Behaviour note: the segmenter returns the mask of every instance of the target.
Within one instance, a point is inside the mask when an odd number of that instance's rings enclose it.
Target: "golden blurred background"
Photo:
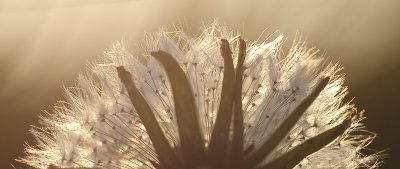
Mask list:
[[[297,32],[305,37],[309,44],[317,46],[335,62],[339,61],[344,66],[350,93],[349,100],[355,97],[354,101],[360,109],[366,109],[368,130],[378,133],[378,139],[369,147],[378,150],[388,149],[389,158],[385,160],[385,165],[381,168],[397,168],[395,161],[400,159],[400,114],[398,106],[400,106],[400,0],[394,0],[263,0],[222,0],[218,1],[208,0],[199,1],[153,0],[0,0],[0,143],[1,159],[0,168],[12,168],[11,164],[18,168],[26,168],[13,160],[22,155],[24,141],[32,142],[28,132],[30,125],[37,124],[37,116],[44,110],[51,110],[51,105],[62,98],[62,85],[73,86],[78,73],[85,70],[87,64],[93,63],[101,57],[103,52],[114,41],[124,39],[134,45],[144,39],[146,32],[153,32],[163,25],[179,25],[183,23],[195,33],[199,31],[203,21],[210,22],[215,18],[226,24],[239,30],[248,41],[255,41],[265,28],[269,34],[277,30],[289,37],[294,37]]]

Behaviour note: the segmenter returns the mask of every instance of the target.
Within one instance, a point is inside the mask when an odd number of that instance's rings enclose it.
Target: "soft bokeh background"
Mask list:
[[[306,38],[309,43],[318,47],[335,61],[339,61],[344,66],[350,93],[349,99],[355,97],[354,101],[360,109],[366,109],[368,118],[366,122],[369,129],[380,134],[370,148],[379,150],[388,149],[389,158],[385,160],[386,165],[381,168],[396,168],[400,151],[400,114],[399,110],[400,102],[400,0],[333,0],[329,1],[317,0],[266,0],[262,1],[248,0],[223,0],[216,2],[212,0],[194,1],[134,0],[0,0],[0,160],[0,168],[12,168],[11,163],[18,168],[26,168],[12,160],[22,155],[23,143],[32,139],[27,133],[30,125],[37,124],[37,116],[44,110],[51,110],[51,105],[62,98],[61,85],[73,86],[78,73],[85,70],[85,66],[96,61],[102,56],[102,52],[115,40],[125,39],[134,44],[145,38],[145,32],[153,32],[163,25],[179,24],[183,22],[196,33],[204,21],[211,21],[216,18],[241,31],[248,41],[254,41],[264,29],[268,28],[266,32],[271,33],[277,30],[290,37],[294,36],[297,31]]]

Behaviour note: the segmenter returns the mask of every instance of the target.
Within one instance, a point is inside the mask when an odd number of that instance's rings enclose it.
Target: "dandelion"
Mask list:
[[[64,89],[66,101],[56,103],[53,113],[46,113],[41,119],[42,127],[35,127],[31,130],[37,143],[26,148],[26,156],[21,161],[35,168],[144,168],[167,169],[240,169],[323,168],[376,168],[379,163],[376,155],[365,156],[359,152],[374,139],[374,134],[366,131],[360,121],[364,118],[350,103],[342,102],[348,90],[343,86],[344,76],[338,73],[340,67],[336,64],[329,64],[319,54],[316,48],[308,48],[305,42],[296,41],[286,55],[281,51],[285,38],[280,34],[273,40],[257,41],[247,46],[244,40],[225,27],[215,23],[194,38],[180,31],[169,32],[163,31],[149,37],[142,55],[129,53],[124,43],[115,43],[107,53],[103,63],[91,66],[88,74],[79,76],[76,87]]]

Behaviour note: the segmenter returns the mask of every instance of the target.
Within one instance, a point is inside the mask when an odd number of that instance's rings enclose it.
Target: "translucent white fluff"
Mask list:
[[[179,144],[179,137],[174,110],[174,102],[169,81],[163,68],[157,60],[149,55],[151,51],[163,50],[175,57],[189,79],[194,95],[206,148],[215,122],[220,97],[224,67],[219,46],[220,39],[227,39],[233,49],[234,62],[237,62],[237,50],[238,36],[225,27],[214,23],[198,36],[192,37],[180,31],[169,32],[161,31],[148,37],[141,55],[135,55],[128,51],[124,43],[116,42],[107,53],[103,63],[91,66],[88,74],[79,75],[76,87],[65,88],[65,99],[54,106],[54,111],[43,116],[41,122],[42,126],[33,128],[32,132],[38,142],[33,146],[27,146],[26,150],[27,156],[22,161],[35,168],[47,168],[51,165],[68,168],[87,167],[120,168],[154,168],[153,163],[159,162],[157,155],[147,133],[127,95],[126,90],[117,75],[116,66],[122,66],[131,73],[136,85],[151,107],[170,145],[174,147]],[[347,88],[343,86],[344,76],[337,73],[339,69],[338,65],[328,64],[315,48],[308,48],[305,43],[295,41],[288,54],[284,54],[282,48],[285,38],[280,34],[273,39],[268,39],[262,42],[248,43],[243,80],[242,101],[244,113],[244,143],[245,149],[252,145],[257,148],[268,139],[278,126],[299,103],[302,99],[308,95],[320,78],[330,76],[330,82],[272,154],[265,159],[264,164],[284,154],[301,143],[342,122],[348,115],[356,111],[353,106],[342,101],[347,92]],[[358,119],[343,135],[327,146],[304,159],[296,168],[355,168],[359,167],[374,168],[379,166],[375,156],[363,156],[359,151],[370,143],[374,135],[365,131]],[[357,130],[357,135],[352,134]]]

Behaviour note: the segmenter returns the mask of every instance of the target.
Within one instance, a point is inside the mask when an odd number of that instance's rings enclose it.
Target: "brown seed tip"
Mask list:
[[[327,86],[330,80],[330,76],[326,76],[328,77],[323,77],[323,78],[319,80],[315,86],[316,86],[313,90],[311,95],[315,97],[317,97],[322,90]]]
[[[221,54],[224,58],[229,57],[231,57],[232,54],[229,43],[226,39],[221,39],[221,44],[220,46]]]
[[[150,55],[155,57],[159,56],[164,52],[160,50],[157,51],[154,51],[150,52]]]

